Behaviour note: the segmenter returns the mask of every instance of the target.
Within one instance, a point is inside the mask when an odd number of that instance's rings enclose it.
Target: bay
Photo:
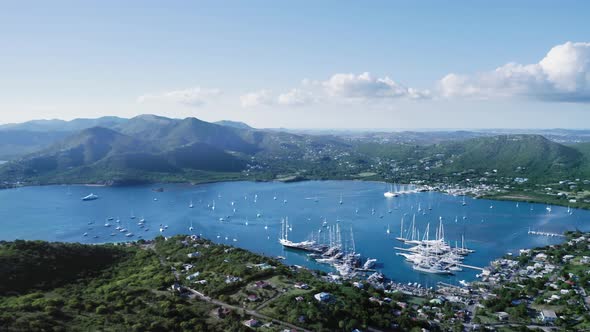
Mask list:
[[[516,253],[521,249],[559,243],[562,238],[529,235],[528,230],[561,233],[567,230],[590,230],[590,211],[576,210],[569,214],[566,207],[552,207],[549,213],[546,205],[466,198],[466,205],[462,205],[463,198],[435,192],[420,192],[387,199],[382,195],[388,188],[384,183],[353,181],[309,181],[292,183],[268,182],[230,182],[196,185],[172,184],[118,187],[62,186],[25,187],[0,191],[0,240],[22,239],[90,243],[113,242],[153,238],[158,235],[197,234],[218,242],[236,246],[266,255],[286,257],[286,264],[295,264],[331,272],[331,267],[311,261],[305,253],[283,249],[278,240],[281,230],[281,219],[288,217],[293,228],[288,237],[295,242],[309,239],[310,234],[317,236],[325,220],[330,225],[339,224],[344,242],[351,247],[353,232],[356,251],[367,257],[379,259],[378,270],[397,282],[416,282],[426,286],[433,286],[439,281],[456,284],[461,280],[473,280],[479,271],[466,269],[451,276],[434,275],[417,272],[402,257],[395,255],[394,247],[404,246],[394,238],[400,234],[400,223],[403,215],[405,232],[415,214],[417,228],[422,233],[429,222],[431,226],[431,239],[441,217],[443,221],[446,240],[461,245],[461,236],[465,237],[467,247],[476,251],[465,259],[464,264],[483,267],[492,260],[509,252]],[[135,235],[128,237],[114,229],[119,224]],[[98,195],[100,199],[82,202],[81,198],[91,193]],[[140,228],[138,223],[141,218],[145,218],[145,228]],[[164,187],[164,192],[152,191],[157,187]],[[192,200],[194,207],[188,208]],[[191,223],[194,229],[189,231]]]

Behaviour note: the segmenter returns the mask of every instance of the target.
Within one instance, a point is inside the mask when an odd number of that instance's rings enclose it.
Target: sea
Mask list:
[[[473,281],[481,270],[466,268],[450,276],[435,275],[414,271],[394,247],[405,247],[396,237],[411,234],[412,219],[421,239],[428,224],[430,228],[429,238],[433,240],[437,228],[442,220],[445,241],[476,251],[465,258],[464,264],[476,267],[485,267],[493,260],[509,253],[516,255],[522,249],[560,243],[564,238],[528,234],[529,230],[542,232],[561,233],[568,230],[590,230],[590,211],[520,202],[478,199],[435,192],[414,192],[387,199],[383,194],[390,189],[389,185],[379,182],[351,181],[306,181],[293,183],[271,182],[225,182],[195,185],[185,184],[170,184],[111,187],[76,185],[32,186],[0,191],[0,240],[18,239],[89,243],[117,242],[183,234],[199,235],[213,241],[246,249],[264,255],[285,257],[285,263],[331,272],[333,267],[315,262],[304,252],[282,248],[278,241],[282,231],[282,220],[289,219],[288,238],[294,242],[313,238],[329,241],[329,228],[339,226],[343,245],[367,258],[375,258],[379,261],[375,269],[396,282],[411,282],[430,287],[439,282],[458,284],[460,280]],[[412,191],[411,185],[395,185],[394,191]],[[98,200],[86,201],[80,199],[92,193],[99,196]],[[126,228],[127,232],[116,231],[115,226]],[[144,228],[137,224],[145,218]]]

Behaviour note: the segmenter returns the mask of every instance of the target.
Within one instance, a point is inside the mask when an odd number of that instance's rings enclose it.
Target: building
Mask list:
[[[254,319],[251,319],[244,322],[244,324],[245,326],[253,328],[257,327],[261,324],[260,323],[258,320]]]
[[[332,299],[332,295],[329,293],[325,292],[322,292],[315,294],[314,297],[317,301],[322,302],[328,302]]]
[[[298,289],[302,289],[306,290],[309,289],[309,285],[308,285],[304,283],[299,282],[295,283],[294,287]]]
[[[539,317],[543,323],[553,323],[557,318],[555,311],[551,310],[542,310]]]
[[[509,314],[505,312],[497,312],[496,314],[498,318],[498,320],[503,321],[507,321],[509,318]]]

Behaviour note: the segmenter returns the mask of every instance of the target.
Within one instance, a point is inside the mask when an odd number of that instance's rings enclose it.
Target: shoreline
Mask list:
[[[0,190],[15,189],[26,187],[59,186],[68,186],[107,187],[125,187],[159,185],[171,185],[169,184],[196,186],[197,185],[228,182],[237,182],[268,183],[272,182],[281,183],[289,183],[319,181],[356,181],[374,183],[380,183],[384,185],[393,184],[383,180],[370,179],[364,180],[365,179],[320,178],[316,179],[312,178],[295,177],[287,180],[275,179],[250,179],[246,178],[226,179],[213,179],[193,181],[168,181],[163,182],[141,181],[133,181],[118,183],[56,183],[16,185],[11,187],[3,186]],[[503,194],[490,194],[476,195],[468,192],[462,195],[468,196],[474,199],[485,199],[495,201],[505,201],[520,202],[568,207],[575,209],[590,210],[590,204],[562,202],[553,200],[549,200],[537,199],[534,197],[507,192]],[[407,184],[393,183],[400,185],[410,185],[418,187],[436,188],[424,191],[439,192],[447,195],[460,196],[440,189],[437,185],[405,183]]]

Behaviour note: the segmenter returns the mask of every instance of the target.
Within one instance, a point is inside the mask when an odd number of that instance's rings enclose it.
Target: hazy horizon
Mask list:
[[[178,118],[191,116],[208,121],[228,120],[245,122],[258,128],[377,128],[558,128],[584,129],[590,121],[590,27],[587,22],[590,3],[583,1],[564,1],[557,7],[553,1],[497,1],[492,3],[456,2],[400,2],[378,1],[368,4],[305,1],[293,3],[241,2],[237,1],[188,3],[171,1],[164,7],[144,1],[83,3],[33,1],[29,3],[4,3],[0,12],[0,38],[3,51],[0,55],[0,123],[11,123],[43,118],[91,118],[109,115],[128,117],[149,113]]]

